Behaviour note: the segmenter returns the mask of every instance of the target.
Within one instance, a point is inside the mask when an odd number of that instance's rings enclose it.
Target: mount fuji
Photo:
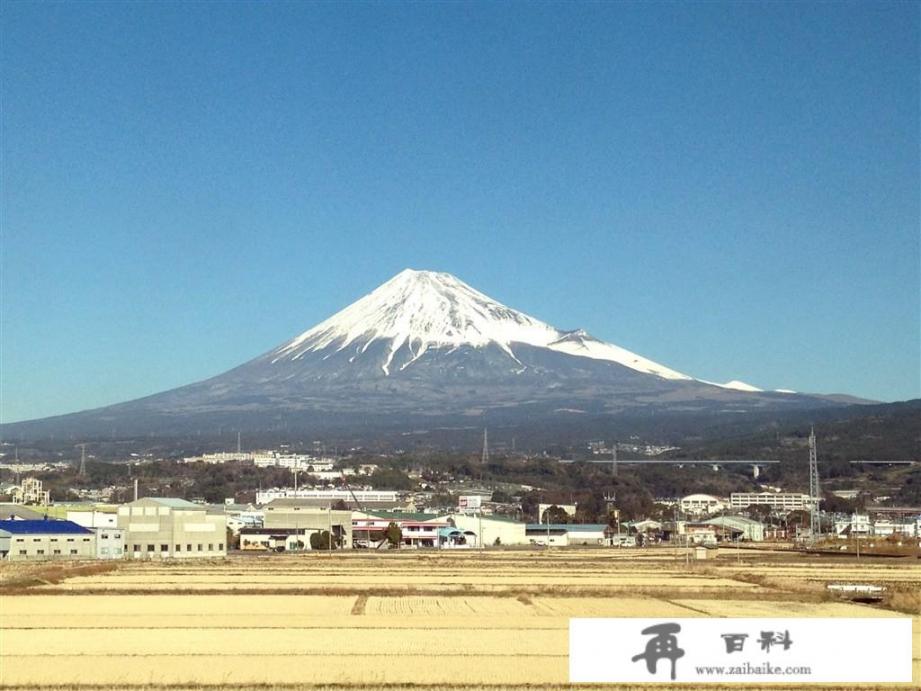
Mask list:
[[[407,269],[328,319],[255,359],[210,379],[137,400],[73,414],[3,425],[4,436],[36,437],[51,434],[108,435],[113,429],[124,435],[183,433],[222,425],[250,431],[292,429],[314,432],[325,428],[367,425],[371,421],[395,428],[426,421],[478,424],[485,418],[510,422],[553,420],[579,415],[606,416],[694,412],[725,413],[804,409],[841,405],[841,398],[799,394],[789,391],[764,391],[736,379],[724,385],[705,382],[578,330],[564,331],[499,303],[450,274]]]

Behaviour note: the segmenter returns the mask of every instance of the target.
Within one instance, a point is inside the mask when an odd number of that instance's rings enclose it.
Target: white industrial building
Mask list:
[[[125,548],[124,531],[116,527],[101,527],[92,529],[95,534],[96,558],[101,559],[122,559],[125,555]]]
[[[261,490],[256,493],[256,504],[265,505],[279,499],[292,499],[305,500],[312,506],[330,506],[340,501],[353,508],[360,506],[393,508],[401,504],[399,493],[392,491],[358,490],[350,491],[346,489],[311,489],[276,488],[267,490]]]
[[[796,510],[809,510],[813,504],[811,498],[808,494],[794,493],[784,493],[763,492],[759,493],[731,493],[730,498],[730,508],[735,509],[744,509],[753,505],[761,505],[770,507],[773,511],[787,513]]]
[[[607,524],[570,524],[538,523],[526,525],[526,536],[529,544],[549,546],[602,545],[608,544],[608,538],[611,531]]]
[[[679,506],[681,512],[685,514],[694,516],[709,515],[719,512],[725,509],[726,505],[725,501],[717,497],[705,494],[691,494],[680,499]]]
[[[712,527],[718,540],[736,540],[760,542],[764,540],[764,526],[761,522],[741,516],[723,516],[701,520],[698,524]]]
[[[95,536],[92,531],[70,521],[41,519],[43,520],[10,520],[0,521],[0,556],[11,561],[28,560],[83,559],[92,559],[96,557]]]
[[[525,545],[530,544],[526,533],[526,524],[508,518],[504,518],[493,515],[489,516],[456,513],[440,517],[461,531],[473,533],[476,537],[477,546],[510,545]]]
[[[118,519],[117,512],[113,511],[106,512],[93,509],[84,510],[76,509],[74,510],[68,510],[66,514],[67,519],[87,528],[115,528],[118,524]]]

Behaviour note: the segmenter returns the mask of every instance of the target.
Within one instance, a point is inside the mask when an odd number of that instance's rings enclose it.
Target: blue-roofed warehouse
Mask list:
[[[11,560],[76,559],[95,559],[95,536],[94,532],[71,521],[42,519],[44,520],[0,520],[0,558]]]

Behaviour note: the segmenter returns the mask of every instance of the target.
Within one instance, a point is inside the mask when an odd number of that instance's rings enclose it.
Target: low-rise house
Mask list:
[[[687,543],[698,545],[713,545],[717,544],[716,530],[711,526],[705,524],[691,523],[687,523],[684,527],[684,533]]]
[[[123,531],[126,548],[126,556],[130,558],[181,558],[190,559],[226,556],[226,520],[224,515],[209,513],[205,507],[179,498],[146,497],[118,507],[118,528]]]
[[[95,535],[92,531],[69,521],[41,519],[43,520],[0,520],[0,552],[6,551],[2,556],[11,561],[53,559],[93,559],[96,555]]]
[[[438,533],[437,544],[439,548],[446,549],[468,549],[476,546],[475,540],[476,536],[452,526],[447,526],[438,529]]]
[[[310,533],[321,533],[326,530],[333,535],[335,544],[347,549],[352,547],[353,536],[352,527],[352,512],[347,510],[335,510],[319,508],[311,505],[309,499],[275,499],[264,507],[264,529],[293,528],[303,531],[309,541]]]
[[[245,527],[239,530],[240,542],[240,549],[244,551],[302,551],[310,549],[309,534],[309,529],[286,528]]]
[[[352,512],[353,539],[358,546],[374,548],[381,547],[386,540],[386,530],[392,522],[401,532],[401,546],[414,548],[427,547],[440,547],[440,530],[451,526],[446,518],[438,515],[413,512]]]
[[[847,538],[848,537],[865,537],[871,535],[872,529],[872,524],[868,515],[864,514],[853,514],[846,517],[834,520],[834,529],[837,537]]]
[[[609,536],[607,544],[614,547],[637,547],[637,539],[636,535],[627,533],[614,533]]]

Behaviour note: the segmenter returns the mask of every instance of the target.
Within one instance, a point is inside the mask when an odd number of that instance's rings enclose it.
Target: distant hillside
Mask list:
[[[810,426],[814,424],[820,456],[828,461],[875,460],[886,459],[921,460],[921,398],[904,402],[812,411],[801,415],[794,421],[788,416],[777,416],[772,420],[764,421],[754,429],[742,434],[720,434],[720,426],[701,431],[701,439],[686,438],[684,447],[670,456],[693,458],[777,458],[781,460],[801,459],[807,443]],[[723,427],[722,432],[731,432]]]

